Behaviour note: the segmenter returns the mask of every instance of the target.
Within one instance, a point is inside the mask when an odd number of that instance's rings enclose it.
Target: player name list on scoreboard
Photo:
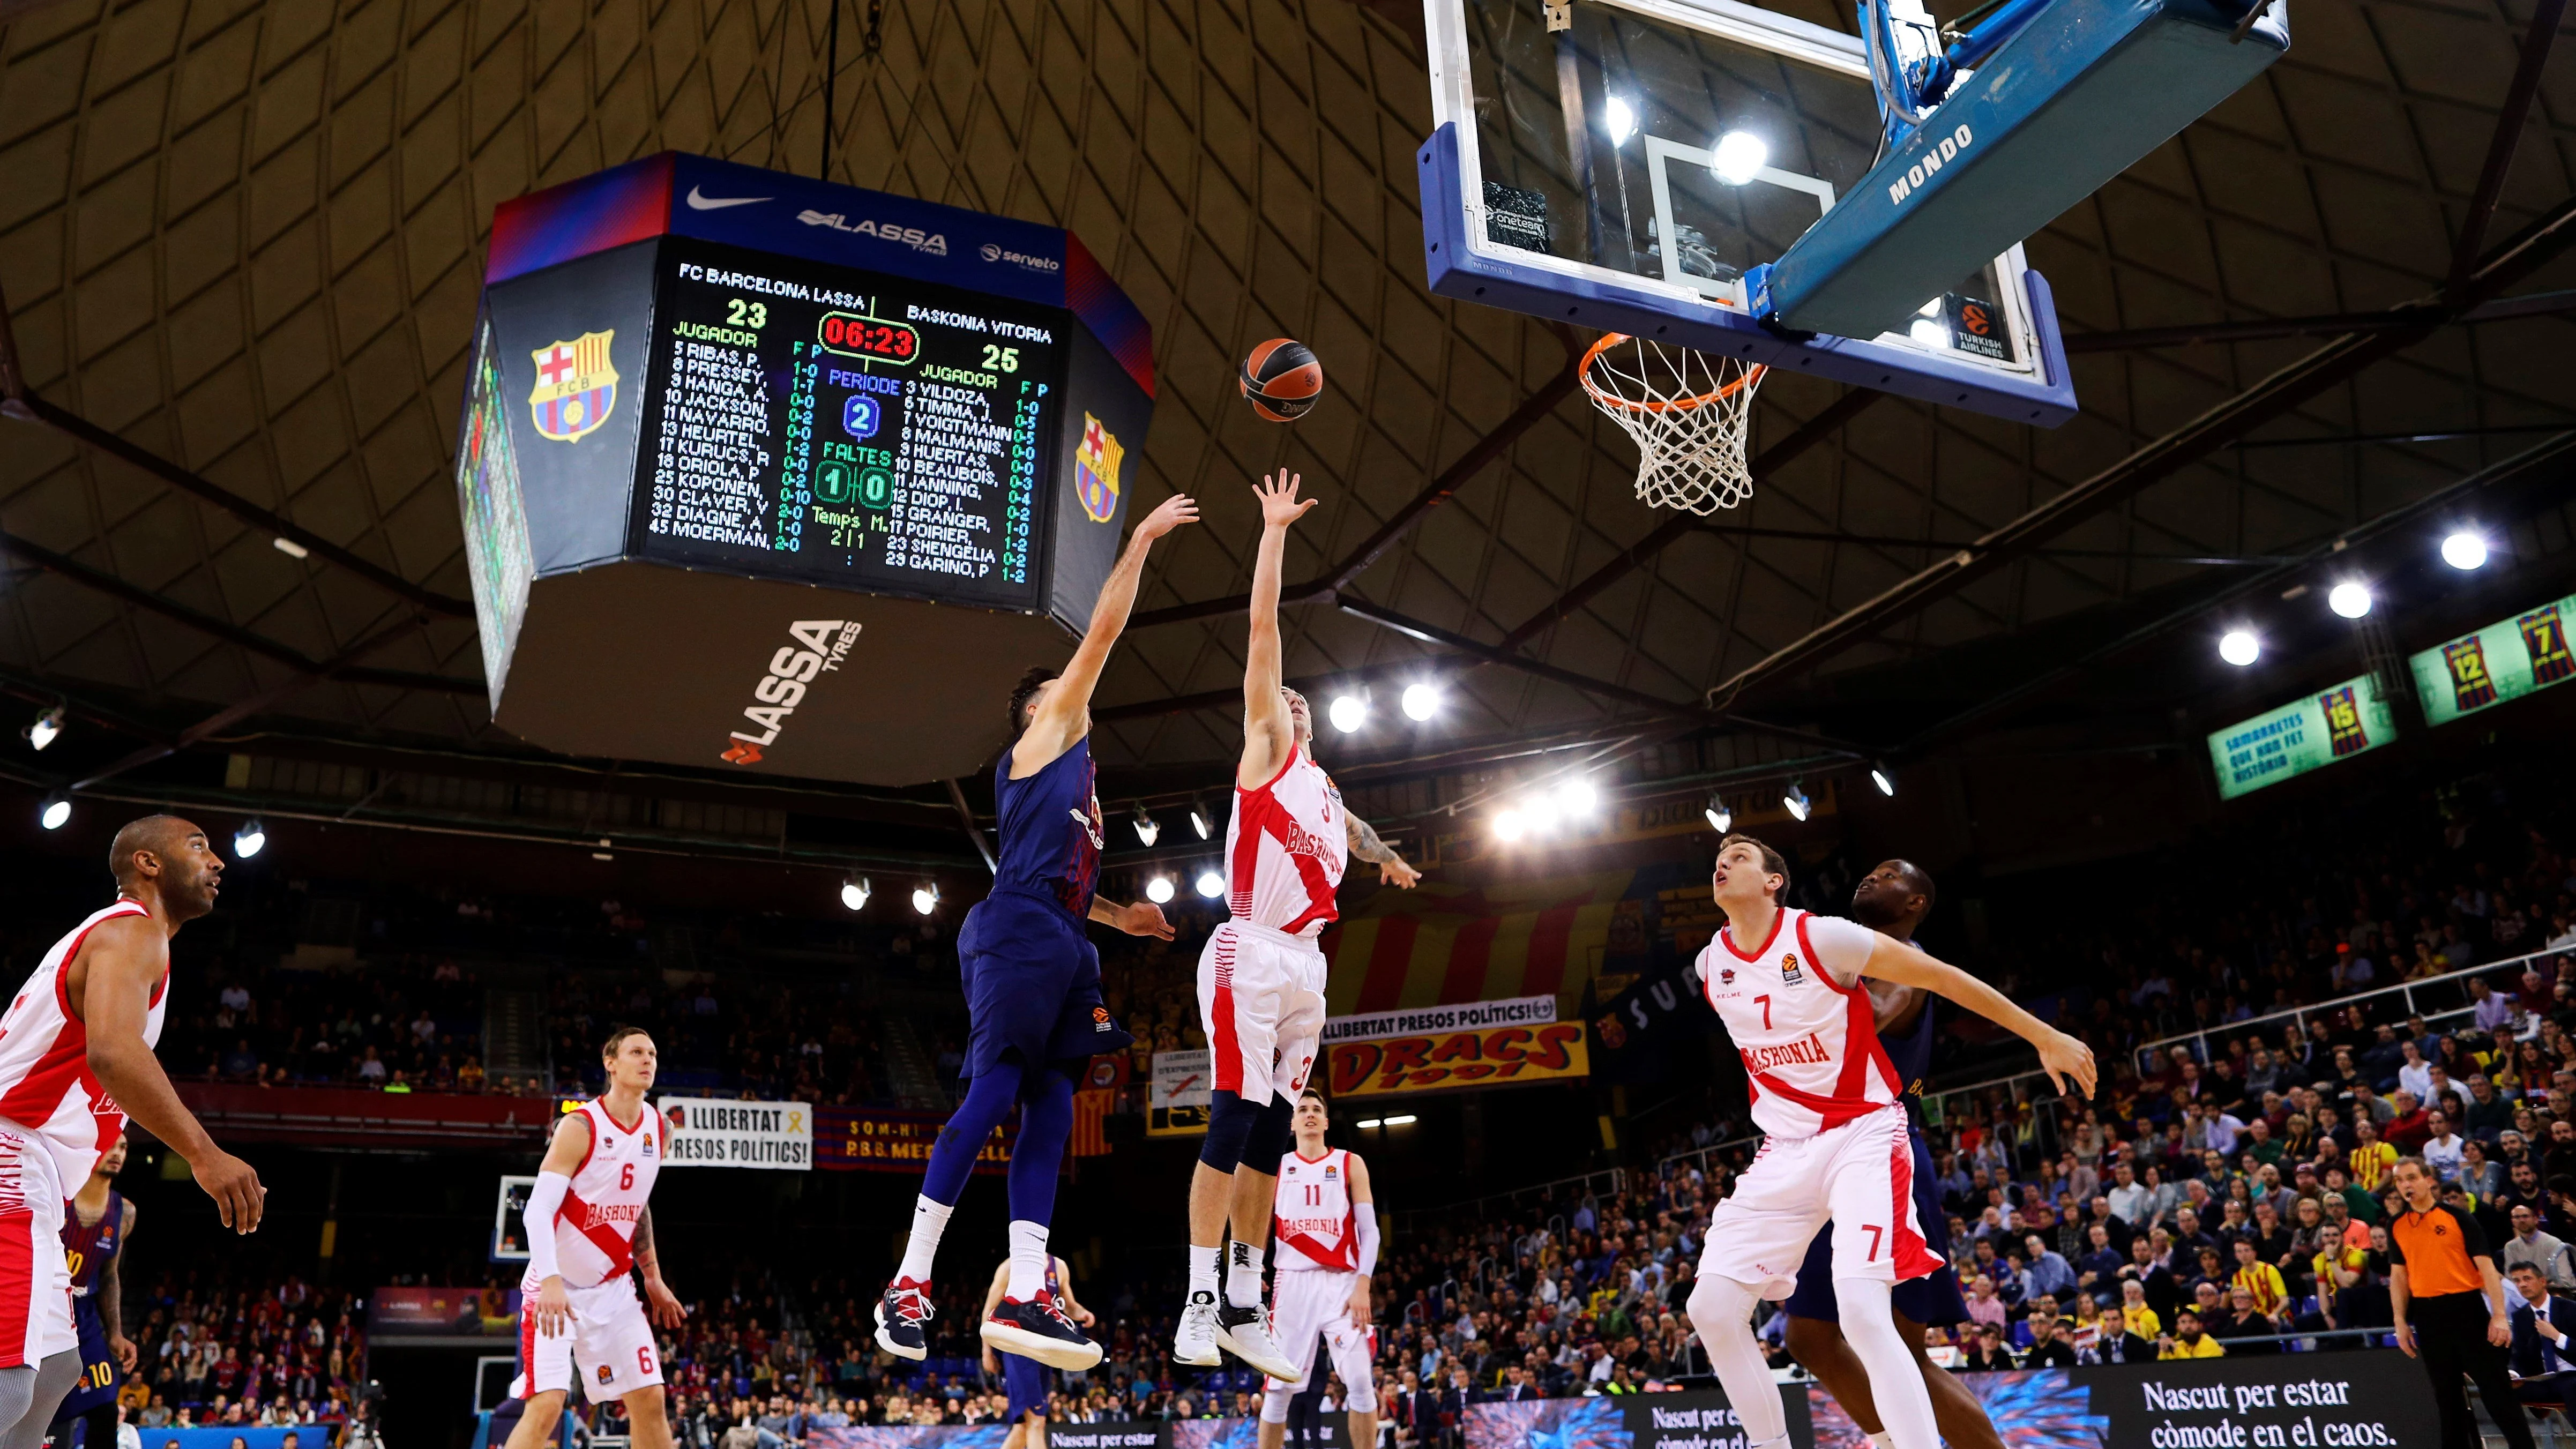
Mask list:
[[[767,256],[743,265],[679,257],[663,281],[638,509],[649,556],[832,581],[877,591],[1025,608],[1036,603],[1031,540],[1061,391],[1063,351],[1050,322],[1007,315],[1009,302],[851,269],[806,266]]]

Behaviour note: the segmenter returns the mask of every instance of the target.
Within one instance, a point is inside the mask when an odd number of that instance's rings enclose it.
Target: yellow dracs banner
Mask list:
[[[1330,1093],[1334,1098],[1498,1085],[1589,1076],[1585,1026],[1580,1022],[1552,1022],[1333,1043],[1328,1049]]]

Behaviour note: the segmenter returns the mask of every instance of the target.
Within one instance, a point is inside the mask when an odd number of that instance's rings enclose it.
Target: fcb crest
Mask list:
[[[1108,523],[1114,518],[1119,496],[1119,474],[1124,448],[1096,417],[1086,412],[1084,418],[1084,431],[1075,458],[1077,494],[1086,515],[1095,522]]]
[[[1784,953],[1782,957],[1781,979],[1784,984],[1801,984],[1804,978],[1798,958],[1794,953]]]
[[[619,377],[610,360],[612,330],[587,333],[570,341],[559,341],[533,352],[537,381],[529,399],[535,426],[545,439],[575,443],[603,424],[614,407]]]

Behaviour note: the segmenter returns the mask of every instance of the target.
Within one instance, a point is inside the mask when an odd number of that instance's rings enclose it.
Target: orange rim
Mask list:
[[[1580,364],[1579,378],[1587,394],[1603,407],[1650,413],[1695,409],[1727,399],[1739,391],[1753,387],[1767,371],[1767,365],[1750,365],[1742,376],[1710,392],[1679,398],[1637,401],[1609,392],[1594,381],[1592,371],[1594,362],[1611,347],[1634,340],[1630,334],[1609,333],[1601,337],[1588,349]]]

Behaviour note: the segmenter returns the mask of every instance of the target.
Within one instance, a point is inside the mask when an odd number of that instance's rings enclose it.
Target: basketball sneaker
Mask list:
[[[1284,1383],[1295,1383],[1301,1376],[1297,1366],[1281,1352],[1271,1334],[1268,1314],[1261,1307],[1237,1307],[1221,1299],[1215,1309],[1216,1337],[1223,1347],[1273,1379]]]
[[[1173,1360],[1181,1364],[1204,1367],[1218,1367],[1223,1363],[1218,1343],[1216,1294],[1201,1290],[1191,1294],[1180,1316],[1172,1351]]]
[[[1059,1370],[1084,1371],[1100,1363],[1104,1351],[1067,1317],[1052,1294],[1041,1288],[1031,1300],[1004,1297],[980,1326],[980,1337],[995,1348],[1019,1354]]]
[[[887,1288],[876,1308],[874,1340],[888,1354],[914,1361],[924,1360],[927,1355],[925,1324],[934,1311],[927,1294],[928,1284],[907,1278],[897,1280]]]

